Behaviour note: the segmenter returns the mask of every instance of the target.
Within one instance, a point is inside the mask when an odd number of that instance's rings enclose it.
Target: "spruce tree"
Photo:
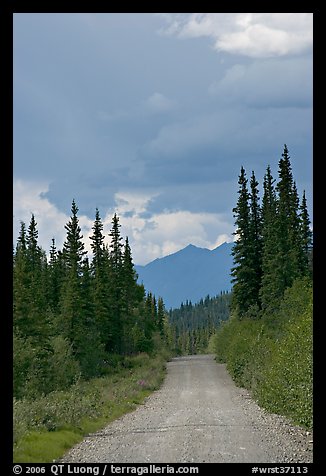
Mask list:
[[[103,265],[103,252],[104,248],[103,247],[104,240],[103,229],[103,224],[100,217],[99,210],[96,208],[95,220],[92,229],[94,234],[90,238],[91,242],[91,248],[93,252],[92,267],[93,272],[96,276],[96,273],[100,273]]]
[[[21,220],[20,225],[21,225],[19,235],[17,240],[16,251],[16,255],[19,251],[25,253],[27,248],[26,241],[26,224],[22,221]]]
[[[26,251],[27,253],[26,236],[26,225],[22,221],[14,255],[13,272],[13,322],[16,330],[24,334],[28,331],[28,321],[27,321],[29,302],[29,279],[27,266],[27,258]]]
[[[143,327],[144,325],[145,347],[144,351],[151,351],[153,347],[152,335],[155,327],[155,323],[153,314],[154,310],[153,295],[150,291],[147,295],[145,302],[144,318]]]
[[[300,206],[298,193],[295,180],[293,181],[292,196],[292,204],[290,220],[290,233],[289,233],[291,245],[291,257],[293,264],[293,275],[292,279],[293,281],[297,278],[303,274],[303,263],[304,259],[302,246],[302,242],[300,230],[300,213],[299,208]]]
[[[115,322],[116,317],[114,311],[117,305],[116,302],[114,290],[114,275],[111,261],[109,245],[104,243],[103,252],[103,269],[102,271],[103,275],[100,279],[98,288],[103,300],[103,306],[99,307],[99,315],[98,313],[100,331],[102,343],[104,344],[106,352],[115,352],[115,338],[117,330],[117,326]]]
[[[247,311],[251,304],[248,300],[248,296],[250,293],[250,284],[247,279],[251,272],[250,253],[250,211],[249,200],[250,198],[247,186],[247,181],[245,169],[242,166],[238,182],[239,186],[237,206],[233,210],[235,219],[236,229],[235,233],[236,239],[232,251],[234,265],[231,271],[233,286],[233,307],[238,313],[238,317],[241,318],[244,312]]]
[[[69,222],[65,226],[67,233],[66,240],[63,246],[63,251],[65,258],[67,269],[78,275],[81,273],[81,270],[83,258],[86,253],[84,249],[83,237],[81,233],[81,229],[79,225],[78,212],[79,210],[74,199],[73,198],[71,209],[71,214]]]
[[[122,260],[122,278],[121,307],[122,317],[121,317],[123,328],[123,352],[130,353],[131,347],[132,347],[130,339],[130,332],[133,326],[133,310],[139,303],[138,298],[139,294],[137,282],[137,276],[132,259],[131,249],[129,243],[128,237],[126,237],[125,242]]]
[[[250,214],[249,231],[250,235],[249,244],[250,252],[249,259],[250,265],[248,271],[248,277],[250,293],[247,297],[249,304],[258,308],[260,308],[260,298],[259,293],[261,285],[262,273],[262,222],[261,211],[259,201],[258,183],[253,172],[252,173],[250,184]]]
[[[91,269],[89,263],[88,258],[84,258],[82,265],[81,288],[80,296],[81,300],[80,318],[79,325],[74,336],[76,352],[76,356],[80,364],[80,368],[83,376],[86,378],[94,377],[98,374],[100,367],[100,363],[103,358],[104,347],[101,343],[100,334],[100,329],[97,322],[97,317],[95,313],[95,308],[96,304],[93,299],[94,295],[92,291],[92,284],[93,278],[91,274]]]
[[[122,312],[121,299],[122,297],[123,273],[122,269],[123,255],[122,247],[123,249],[122,239],[120,232],[120,227],[119,218],[116,213],[112,219],[112,227],[109,234],[111,239],[109,260],[111,273],[110,288],[110,293],[111,297],[110,308],[111,334],[112,338],[108,350],[112,352],[122,353],[122,339],[123,331]]]
[[[302,255],[301,270],[303,275],[307,275],[311,274],[311,272],[309,260],[309,256],[311,252],[312,248],[312,232],[310,228],[310,222],[305,192],[304,190],[303,193],[302,200],[300,206],[300,234]]]
[[[34,214],[32,214],[31,218],[26,237],[27,253],[28,262],[29,270],[32,273],[39,270],[41,265],[41,260],[40,258],[41,254],[41,250],[38,244],[38,234],[37,225]]]
[[[280,254],[277,221],[277,199],[274,186],[275,180],[272,175],[270,167],[268,165],[263,184],[264,192],[262,203],[262,278],[260,293],[260,298],[263,309],[275,310],[278,305],[280,298],[280,290],[282,289],[281,280],[281,273],[282,265],[280,259]]]
[[[276,187],[278,194],[277,224],[278,230],[279,255],[280,271],[280,295],[283,295],[285,289],[291,286],[294,280],[299,274],[299,266],[297,239],[298,229],[298,225],[297,194],[295,185],[293,179],[291,163],[287,147],[285,143],[282,157],[279,162],[279,181]]]
[[[92,242],[91,247],[93,252],[93,256],[91,265],[92,281],[92,287],[94,306],[94,314],[103,344],[107,344],[110,324],[109,321],[109,306],[110,302],[109,289],[110,276],[109,275],[109,254],[104,245],[103,224],[98,209],[96,209],[95,219],[93,227],[93,234],[90,238]]]
[[[263,218],[263,254],[262,267],[263,273],[260,294],[263,309],[271,313],[277,310],[280,301],[286,289],[292,285],[295,279],[305,274],[307,270],[307,255],[304,250],[304,229],[307,230],[307,224],[305,212],[306,204],[304,199],[300,208],[296,184],[293,178],[288,148],[285,144],[279,164],[279,181],[276,187],[276,195],[269,167],[264,181]]]
[[[138,289],[137,280],[137,275],[133,263],[131,249],[129,243],[128,237],[126,237],[122,261],[122,277],[123,299],[123,303],[125,310],[129,315],[131,310],[137,303]]]
[[[112,227],[110,231],[109,235],[111,239],[110,248],[111,252],[110,254],[112,266],[114,271],[118,274],[121,272],[122,266],[122,257],[123,253],[122,248],[123,250],[122,238],[120,232],[121,226],[119,222],[119,218],[116,213],[115,214],[112,220]]]
[[[25,327],[24,334],[35,338],[35,340],[41,342],[48,333],[48,325],[46,313],[47,304],[46,297],[46,277],[47,267],[46,254],[38,244],[38,234],[37,225],[34,214],[32,214],[26,237],[26,269],[25,269],[27,285],[28,286],[26,296],[28,304],[28,310],[25,318]]]
[[[162,298],[160,297],[158,298],[157,317],[157,324],[159,331],[162,337],[164,334],[164,328],[165,312],[164,303]]]
[[[64,272],[62,272],[62,262],[59,258],[63,255],[57,252],[55,241],[53,237],[52,240],[49,257],[48,272],[48,304],[53,313],[57,313],[60,299],[61,284],[64,277]]]
[[[84,245],[82,238],[81,229],[79,225],[78,212],[78,208],[74,199],[72,203],[70,220],[65,226],[67,233],[66,239],[63,246],[63,253],[66,269],[66,275],[62,294],[61,295],[61,331],[64,337],[67,337],[73,345],[74,350],[77,351],[76,347],[79,331],[81,327],[82,313],[81,281],[82,275],[82,266],[83,258],[86,253],[84,250]]]

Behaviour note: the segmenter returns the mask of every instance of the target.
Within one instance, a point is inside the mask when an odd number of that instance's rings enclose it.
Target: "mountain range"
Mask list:
[[[134,266],[138,275],[138,283],[144,285],[147,292],[152,292],[157,297],[162,296],[166,309],[181,307],[181,303],[187,301],[195,303],[209,295],[213,297],[223,291],[229,291],[231,288],[231,278],[230,273],[233,262],[231,251],[233,243],[225,243],[212,250],[197,247],[191,244],[177,252],[162,258],[159,258],[143,266],[139,265]]]

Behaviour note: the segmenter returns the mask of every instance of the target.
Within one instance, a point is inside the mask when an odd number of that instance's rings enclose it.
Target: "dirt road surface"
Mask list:
[[[312,462],[312,437],[310,433],[290,424],[282,417],[266,413],[253,401],[247,391],[236,387],[226,370],[224,365],[216,363],[212,355],[198,355],[176,358],[168,363],[168,373],[162,388],[154,393],[140,406],[133,412],[125,415],[98,432],[88,436],[65,455],[61,462],[92,463],[106,462],[117,463],[167,463],[236,462],[265,463]]]

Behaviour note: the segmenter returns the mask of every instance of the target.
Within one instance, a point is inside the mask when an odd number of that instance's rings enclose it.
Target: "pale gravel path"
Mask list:
[[[213,356],[204,355],[175,358],[168,365],[168,373],[162,388],[154,393],[140,406],[133,412],[125,415],[98,432],[88,436],[65,455],[61,462],[92,463],[102,462],[123,463],[165,463],[236,462],[265,463],[312,462],[312,436],[300,428],[291,425],[282,417],[266,413],[251,399],[247,391],[236,387],[223,365],[215,362]]]

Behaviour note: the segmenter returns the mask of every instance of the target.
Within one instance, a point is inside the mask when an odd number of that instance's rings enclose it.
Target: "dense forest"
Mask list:
[[[269,166],[264,177],[262,204],[259,203],[258,183],[253,171],[249,186],[243,166],[239,176],[239,194],[236,206],[233,210],[236,227],[233,251],[234,265],[232,272],[233,283],[230,318],[211,339],[219,361],[225,362],[230,373],[238,384],[250,389],[260,404],[270,411],[290,417],[294,422],[307,427],[312,427],[312,310],[313,306],[312,261],[312,235],[305,194],[299,199],[296,184],[293,177],[288,148],[285,144],[279,164],[278,179],[276,185]]]
[[[163,381],[165,362],[171,355],[216,352],[218,362],[224,362],[236,383],[249,389],[260,405],[272,412],[287,416],[294,422],[312,428],[312,315],[313,301],[312,258],[313,242],[305,192],[299,197],[291,166],[289,152],[285,144],[279,163],[277,183],[268,165],[263,181],[263,196],[260,204],[259,184],[253,171],[248,184],[245,168],[241,166],[237,204],[233,210],[236,228],[233,249],[232,292],[204,298],[196,304],[188,302],[167,314],[161,297],[157,298],[138,284],[129,241],[121,236],[119,218],[114,214],[108,238],[104,235],[101,217],[97,208],[91,238],[92,259],[87,258],[78,216],[78,207],[73,199],[70,218],[65,226],[66,236],[62,249],[57,249],[53,238],[49,255],[39,246],[37,224],[33,214],[28,227],[22,222],[13,254],[13,308],[14,444],[15,460],[19,462],[52,461],[86,434],[131,409]]]
[[[32,398],[67,388],[79,379],[87,379],[106,374],[123,356],[153,351],[155,339],[164,339],[165,311],[162,299],[145,292],[144,286],[137,284],[128,237],[124,242],[120,232],[119,217],[115,214],[112,220],[112,227],[109,234],[109,244],[105,243],[101,218],[97,208],[91,237],[92,259],[87,258],[78,217],[78,207],[73,199],[70,219],[66,225],[66,237],[62,250],[57,250],[54,238],[48,258],[38,243],[37,223],[33,214],[28,227],[22,222],[13,258],[13,306],[14,352],[14,397],[19,398]]]
[[[222,290],[220,295],[215,297],[206,296],[206,299],[201,299],[197,304],[192,304],[190,300],[182,303],[180,308],[169,310],[169,321],[174,337],[174,346],[176,354],[192,354],[203,353],[207,351],[208,344],[211,337],[219,327],[221,323],[229,318],[229,310],[231,294]]]
[[[249,190],[245,170],[242,166],[239,178],[239,195],[237,205],[233,210],[235,219],[236,230],[233,234],[237,237],[232,252],[234,261],[234,266],[232,270],[233,281],[233,309],[241,320],[245,315],[254,316],[259,315],[259,311],[275,312],[284,293],[294,282],[298,278],[312,275],[310,255],[312,247],[312,237],[306,199],[304,191],[300,202],[293,175],[287,146],[285,145],[279,164],[279,180],[276,186],[269,165],[264,178],[263,186],[264,192],[261,206],[259,202],[258,182],[253,171],[251,177]]]

